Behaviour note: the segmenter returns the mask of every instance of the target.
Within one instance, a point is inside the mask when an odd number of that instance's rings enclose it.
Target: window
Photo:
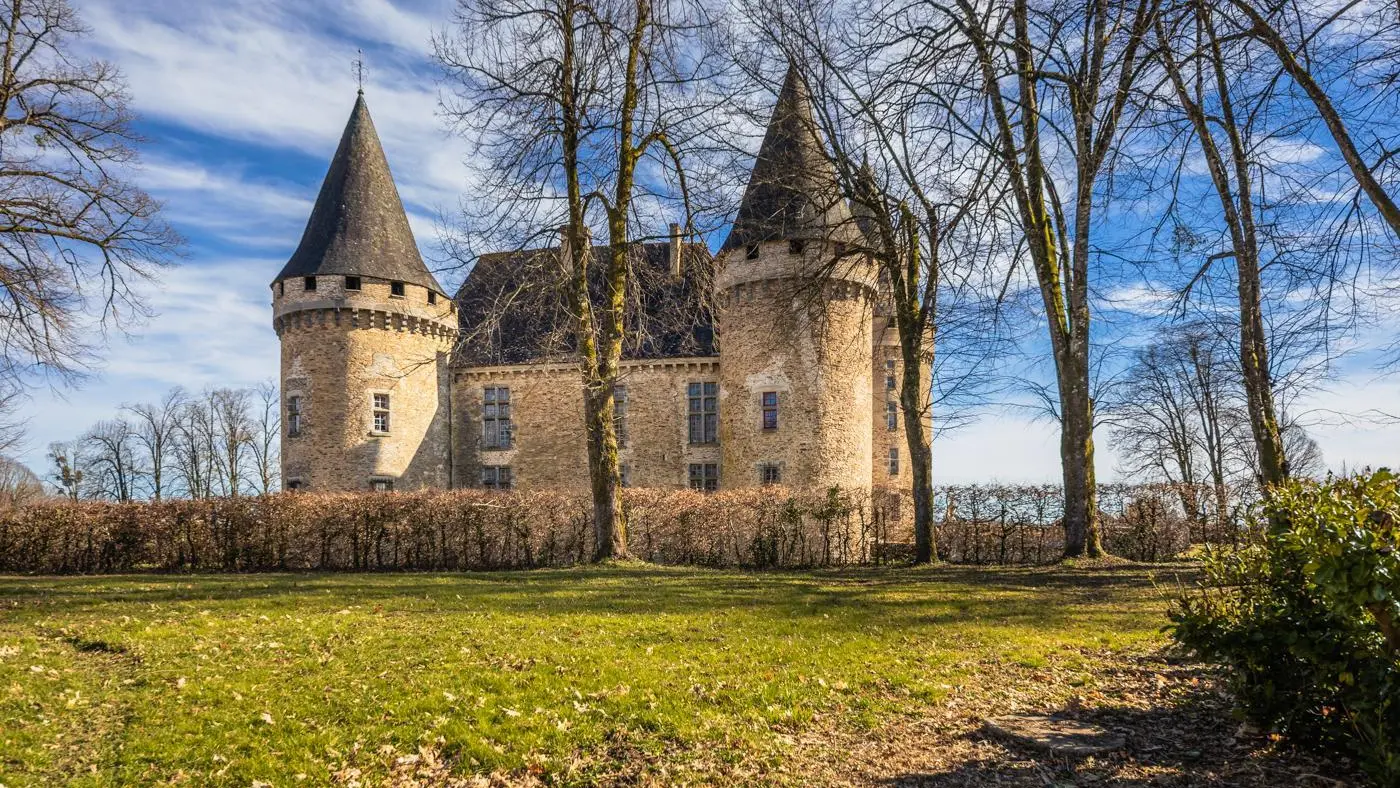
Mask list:
[[[344,282],[345,289],[348,291],[361,291],[361,278],[357,276],[346,276]]]
[[[888,468],[889,475],[894,476],[899,474],[899,451],[898,447],[889,447]]]
[[[689,467],[689,483],[691,489],[707,492],[712,492],[718,490],[718,463],[691,463]]]
[[[781,469],[779,465],[770,463],[759,466],[762,485],[774,485],[781,484]]]
[[[427,292],[427,302],[429,305],[433,305],[437,303],[437,293],[429,289]]]
[[[285,281],[279,281],[278,284],[278,296],[285,296]]]
[[[512,472],[510,466],[483,466],[481,470],[481,483],[483,488],[495,490],[510,490],[512,486]]]
[[[717,396],[718,384],[711,382],[693,382],[688,385],[688,425],[689,443],[694,444],[712,444],[717,442]]]
[[[397,297],[402,298],[405,294],[405,284],[399,281],[391,282],[391,297]]]
[[[288,437],[296,437],[300,435],[302,427],[302,400],[301,396],[294,395],[287,398],[287,413]]]
[[[803,253],[805,249],[805,241],[801,239],[793,239],[789,241],[789,254],[794,255],[799,255]]]
[[[747,259],[757,259],[760,254],[760,248],[759,244],[748,244],[746,247],[746,255]]]
[[[761,397],[762,425],[762,430],[776,430],[778,427],[778,392],[762,392]]]
[[[619,468],[620,483],[622,487],[626,488],[631,486],[631,468],[630,464],[622,463]]]
[[[390,395],[386,393],[373,393],[372,398],[372,417],[373,433],[388,433],[390,429]]]
[[[286,489],[289,491],[296,491],[301,489],[303,485],[302,481],[298,479],[289,479],[286,484]]]
[[[509,387],[484,387],[483,400],[483,447],[489,449],[508,449],[512,447],[512,434],[510,394]]]
[[[390,479],[378,478],[370,479],[370,487],[373,491],[380,492],[389,492],[393,490],[393,481]]]
[[[893,391],[896,387],[896,376],[895,378],[896,362],[893,360],[885,360],[886,376],[886,390]]]
[[[616,386],[614,392],[614,429],[619,447],[625,447],[628,443],[627,405],[628,407],[627,390],[625,386]]]
[[[886,404],[886,419],[888,431],[898,431],[898,403],[890,402]]]
[[[303,278],[304,291],[309,292],[315,291],[317,288],[317,280],[315,276],[307,276]]]

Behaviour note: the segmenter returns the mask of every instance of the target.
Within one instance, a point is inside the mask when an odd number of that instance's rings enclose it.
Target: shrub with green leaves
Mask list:
[[[1400,479],[1384,469],[1373,474],[1324,482],[1297,481],[1273,491],[1264,502],[1254,539],[1242,549],[1209,553],[1202,588],[1184,597],[1172,612],[1174,638],[1206,659],[1225,667],[1242,711],[1257,724],[1281,732],[1293,740],[1351,754],[1380,784],[1400,786],[1400,583]]]

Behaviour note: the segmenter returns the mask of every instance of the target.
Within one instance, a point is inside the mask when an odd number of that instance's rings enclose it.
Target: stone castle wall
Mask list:
[[[510,466],[514,485],[522,489],[578,487],[589,484],[583,422],[582,384],[579,371],[567,363],[460,368],[453,373],[453,401],[458,416],[453,428],[458,487],[479,486],[482,466]],[[719,463],[718,445],[691,445],[688,441],[686,392],[689,382],[718,382],[718,360],[710,358],[622,362],[620,385],[626,389],[625,440],[618,453],[632,487],[683,487],[688,485],[690,463]],[[483,447],[483,394],[487,387],[508,387],[511,401],[512,445],[508,450]]]
[[[430,306],[425,288],[406,285],[404,297],[391,297],[389,282],[363,279],[361,292],[346,292],[342,277],[321,276],[314,291],[306,291],[299,276],[273,285],[275,325],[282,343],[283,483],[320,491],[368,489],[376,479],[391,482],[394,489],[449,486],[448,358],[455,335],[453,304],[441,296]],[[390,395],[390,430],[386,433],[375,433],[372,420],[372,397],[376,392]],[[298,435],[289,435],[288,401],[300,396],[302,426]]]
[[[718,330],[722,360],[720,417],[726,489],[761,484],[764,467],[777,465],[783,484],[796,487],[869,487],[872,477],[872,289],[861,270],[814,287],[801,276],[821,264],[829,252],[819,243],[794,254],[787,242],[760,244],[758,258],[749,258],[743,248],[726,253],[720,260]],[[763,429],[763,393],[778,393],[778,429]]]

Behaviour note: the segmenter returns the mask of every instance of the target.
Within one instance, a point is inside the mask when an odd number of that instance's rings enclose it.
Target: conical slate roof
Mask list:
[[[310,216],[300,244],[276,280],[313,275],[354,275],[401,281],[445,293],[423,263],[362,92],[358,96]]]
[[[851,219],[849,208],[841,195],[835,170],[825,153],[814,117],[808,89],[794,64],[789,67],[736,218],[723,250],[733,249],[764,241],[802,239],[853,240],[858,232]]]

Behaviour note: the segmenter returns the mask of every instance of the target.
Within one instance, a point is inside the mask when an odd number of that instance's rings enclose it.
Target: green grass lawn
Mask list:
[[[627,566],[515,573],[352,575],[140,576],[101,578],[0,578],[0,785],[37,784],[288,784],[381,783],[403,773],[492,774],[582,785],[637,774],[664,782],[779,781],[794,736],[815,730],[857,731],[927,711],[987,663],[1045,667],[1093,685],[1094,653],[1141,649],[1161,643],[1167,601],[1190,570],[1179,567],[875,570],[834,573],[755,573]]]

